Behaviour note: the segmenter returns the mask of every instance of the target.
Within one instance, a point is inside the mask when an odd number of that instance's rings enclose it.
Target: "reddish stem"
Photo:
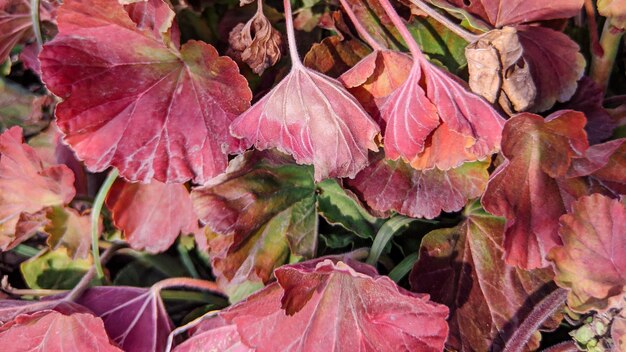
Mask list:
[[[574,341],[567,341],[560,343],[547,348],[541,351],[544,352],[578,352],[579,350],[576,345]]]
[[[166,288],[177,287],[182,287],[195,289],[209,291],[222,295],[225,293],[219,288],[215,282],[197,279],[189,278],[169,278],[158,282],[152,286],[153,290],[159,291]]]
[[[297,48],[294,25],[293,26],[292,10],[290,0],[284,0],[284,13],[286,21],[286,26],[290,56],[292,63],[292,67],[304,67],[298,53]]]
[[[359,20],[347,1],[348,0],[340,0],[341,3],[346,13],[355,27],[358,33],[365,42],[371,47],[375,50],[384,50],[385,48],[378,43],[365,28]]]
[[[600,56],[601,58],[604,54],[604,51],[599,41],[598,29],[596,19],[595,8],[593,0],[585,0],[584,5],[587,18],[588,32],[589,30],[591,45],[591,50],[595,56]]]
[[[425,58],[421,50],[406,26],[403,19],[400,17],[389,0],[380,0],[380,4],[388,15],[395,26],[406,43],[412,56],[416,59],[418,58],[425,59]]]
[[[536,332],[540,328],[544,321],[554,314],[563,304],[567,296],[568,291],[561,288],[557,288],[536,305],[531,312],[513,334],[507,342],[504,352],[522,352],[535,331]]]

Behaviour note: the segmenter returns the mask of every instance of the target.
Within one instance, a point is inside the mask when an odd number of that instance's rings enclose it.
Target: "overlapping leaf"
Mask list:
[[[320,43],[314,44],[304,58],[303,65],[332,77],[336,77],[343,73],[355,65],[363,58],[369,54],[370,50],[365,44],[356,39],[348,38],[344,39],[339,36],[332,36],[323,39]]]
[[[194,189],[192,195],[194,206],[199,217],[214,233],[209,233],[208,244],[214,272],[223,288],[232,296],[242,297],[233,291],[238,286],[248,282],[256,283],[257,287],[270,280],[273,269],[288,261],[290,252],[299,256],[310,257],[314,255],[317,242],[317,221],[315,188],[311,167],[296,165],[289,156],[274,151],[246,152],[232,161],[227,172],[215,178],[203,187]],[[227,288],[231,284],[236,287]]]
[[[0,327],[0,344],[14,351],[33,351],[37,350],[55,352],[90,351],[119,352],[123,351],[110,341],[106,333],[101,319],[87,313],[77,313],[66,315],[55,311],[45,310],[30,314],[20,315],[12,321]]]
[[[190,338],[182,344],[175,348],[173,352],[199,352],[211,347],[215,351],[242,352],[252,352],[255,350],[242,343],[238,332],[236,326],[232,324],[227,325],[221,317],[217,317],[201,323]]]
[[[26,261],[20,264],[20,270],[28,287],[35,289],[47,289],[68,290],[73,288],[87,272],[93,264],[92,258],[72,258],[69,254],[67,249],[63,248],[58,249],[46,252],[41,255],[33,257]]]
[[[450,329],[447,345],[450,349],[462,351],[475,351],[502,350],[512,334],[537,303],[555,287],[546,284],[552,281],[552,273],[550,269],[542,269],[527,271],[507,265],[503,259],[504,250],[501,245],[504,232],[504,220],[491,216],[474,204],[466,210],[466,220],[457,227],[432,231],[423,239],[419,259],[411,273],[410,280],[412,288],[418,292],[429,293],[434,301],[444,304],[451,308]],[[538,347],[538,334],[530,342],[531,349]],[[548,324],[556,327],[554,320]]]
[[[556,273],[555,280],[560,286],[571,289],[568,298],[568,305],[576,311],[585,312],[592,309],[603,310],[613,307],[619,308],[623,307],[623,298],[626,281],[624,274],[626,267],[626,257],[624,253],[626,249],[626,206],[620,201],[598,194],[595,194],[578,199],[572,206],[572,211],[560,217],[560,224],[559,235],[564,243],[553,248],[549,255],[549,259],[554,262]]]
[[[217,51],[210,45],[191,40],[179,48],[178,30],[173,21],[173,12],[163,0],[153,0],[124,7],[115,1],[93,0],[68,0],[59,9],[59,33],[54,40],[46,44],[40,56],[44,81],[52,92],[66,100],[57,106],[56,114],[58,125],[65,134],[65,139],[92,171],[100,171],[112,165],[118,168],[123,176],[130,180],[147,182],[154,178],[162,182],[183,182],[190,179],[202,183],[222,172],[227,164],[227,151],[239,150],[239,142],[228,134],[228,124],[250,105],[251,93],[244,78],[238,72],[237,65],[229,58],[219,57]]]
[[[8,82],[7,80],[1,79],[0,82],[0,132],[15,126],[20,126],[25,130],[25,134],[30,135],[38,132],[45,128],[47,122],[43,119],[44,115],[42,109],[46,104],[48,100],[45,96],[38,96],[29,92],[14,84]]]
[[[122,230],[125,238],[133,248],[140,250],[144,249],[152,253],[162,252],[168,249],[180,234],[192,234],[200,231],[197,217],[194,212],[189,193],[183,184],[166,184],[156,181],[147,184],[133,183],[118,180],[113,186],[106,199],[106,204],[111,211],[115,225]]]
[[[45,166],[32,148],[22,142],[22,128],[14,127],[0,135],[0,249],[5,250],[16,245],[30,236],[46,222],[44,208],[52,206],[68,204],[76,194],[73,187],[74,179],[73,173],[64,165]]]
[[[43,230],[49,234],[48,245],[52,250],[61,246],[67,249],[69,254],[73,259],[80,258],[87,258],[91,245],[91,216],[87,213],[82,214],[73,208],[56,206],[48,209],[46,215],[49,221]],[[101,221],[99,225],[101,232],[102,226]]]
[[[161,351],[165,350],[168,335],[172,328],[171,323],[157,289],[152,289],[118,286],[96,287],[89,289],[76,301],[96,314],[104,323],[104,327],[110,338],[126,351],[130,352],[139,351]]]
[[[234,324],[244,344],[257,350],[287,350],[298,351],[321,350],[352,351],[356,348],[368,351],[383,350],[402,350],[441,351],[448,331],[445,319],[448,313],[447,307],[429,302],[427,296],[413,294],[398,287],[389,278],[377,275],[373,268],[359,263],[353,263],[354,267],[324,259],[295,265],[282,267],[275,272],[278,281],[240,303],[220,313],[226,324]],[[229,336],[233,333],[231,328],[226,328],[223,333]]]
[[[481,202],[486,210],[493,214],[505,217],[507,221],[504,242],[505,257],[508,264],[530,269],[547,266],[545,256],[552,247],[561,243],[558,234],[558,217],[565,213],[566,207],[557,178],[565,176],[573,158],[583,157],[588,147],[584,126],[586,122],[585,116],[581,113],[570,111],[560,111],[549,116],[545,120],[540,116],[528,113],[518,115],[509,120],[504,128],[502,151],[507,160],[493,173]]]
[[[445,171],[436,169],[428,170],[416,170],[400,160],[394,161],[384,159],[381,154],[372,161],[370,166],[364,170],[353,180],[348,180],[348,185],[372,208],[381,212],[395,211],[401,214],[413,217],[435,218],[443,211],[450,212],[458,211],[465,205],[467,200],[480,196],[485,188],[489,176],[487,170],[489,163],[485,162],[466,163],[457,168]]]

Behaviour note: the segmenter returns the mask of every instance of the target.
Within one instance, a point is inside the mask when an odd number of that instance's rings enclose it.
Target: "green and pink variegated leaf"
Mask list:
[[[151,0],[125,7],[115,1],[93,0],[70,0],[64,2],[58,12],[59,34],[45,46],[40,56],[43,79],[50,90],[64,100],[56,109],[57,123],[65,136],[65,140],[92,171],[101,171],[110,166],[118,167],[121,175],[130,180],[148,182],[153,178],[163,182],[183,182],[191,179],[198,183],[202,183],[224,171],[227,164],[227,152],[240,150],[239,142],[228,134],[228,127],[232,120],[249,106],[251,93],[244,78],[239,74],[237,65],[228,57],[220,57],[213,46],[197,41],[189,41],[179,48],[178,29],[173,21],[174,13],[163,0]]]

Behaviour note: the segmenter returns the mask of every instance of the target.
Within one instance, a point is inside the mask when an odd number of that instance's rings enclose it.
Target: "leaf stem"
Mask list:
[[[96,274],[96,264],[89,269],[89,270],[81,279],[79,282],[64,298],[65,301],[73,301],[80,297],[83,293],[89,286],[90,283]],[[106,263],[113,255],[117,250],[126,246],[126,244],[122,243],[113,243],[112,246],[105,250],[103,254],[99,259],[99,263],[100,267]]]
[[[622,38],[624,34],[624,30],[618,29],[610,24],[610,18],[607,17],[600,40],[600,45],[604,55],[598,55],[592,52],[592,60],[590,72],[591,78],[605,91],[607,89],[611,74]]]
[[[399,215],[391,218],[384,223],[376,235],[366,262],[371,265],[375,266],[382,252],[391,238],[395,235],[399,233],[401,229],[413,222],[415,219]],[[384,2],[388,0],[380,0]]]
[[[454,33],[468,42],[472,43],[478,40],[480,36],[474,34],[464,29],[449,19],[444,15],[429,6],[421,0],[408,0],[429,16],[433,18]]]
[[[157,291],[157,292],[165,288],[177,287],[194,288],[192,289],[204,290],[219,294],[224,296],[224,292],[219,288],[215,282],[191,278],[179,277],[181,278],[169,278],[158,282],[152,286],[152,289]]]
[[[586,15],[587,23],[588,30],[590,38],[590,49],[592,54],[594,55],[603,56],[603,50],[599,42],[597,22],[596,19],[595,6],[592,0],[584,0],[584,7]]]
[[[30,0],[30,13],[32,22],[32,26],[36,39],[37,43],[40,48],[43,44],[43,38],[41,30],[40,19],[40,0]]]
[[[99,190],[95,198],[91,214],[91,226],[92,248],[92,254],[97,277],[99,279],[104,277],[104,273],[101,264],[98,241],[99,237],[99,218],[106,197],[112,185],[120,173],[114,167],[109,173],[103,184]]]
[[[380,0],[381,5],[395,26],[406,43],[408,47],[410,52],[415,59],[420,58],[426,60],[418,45],[406,26],[403,19],[400,17],[389,0]]]
[[[284,0],[284,12],[286,22],[286,26],[290,56],[292,62],[292,66],[301,68],[303,65],[298,53],[296,41],[295,36],[295,31],[293,22],[292,11],[290,0]]]
[[[347,0],[340,0],[341,4],[357,31],[361,38],[371,47],[375,50],[382,50],[386,49],[378,42],[372,36],[365,28],[352,9],[349,4]]]
[[[568,292],[566,289],[558,288],[548,295],[540,302],[536,305],[530,313],[519,326],[507,342],[503,352],[523,352],[527,343],[534,332],[538,330],[543,322],[557,311],[562,306],[567,296]]]
[[[0,282],[0,287],[1,291],[5,292],[11,295],[20,296],[33,296],[38,297],[54,295],[67,292],[68,290],[41,289],[18,289],[14,288],[9,284],[8,280],[8,276],[3,276]]]

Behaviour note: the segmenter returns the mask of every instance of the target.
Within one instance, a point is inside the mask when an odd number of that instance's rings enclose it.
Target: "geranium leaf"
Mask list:
[[[556,274],[555,280],[560,286],[571,289],[568,298],[568,305],[576,311],[585,312],[592,309],[604,311],[612,307],[622,307],[624,288],[626,284],[623,273],[626,268],[626,258],[623,254],[626,249],[626,241],[624,237],[626,230],[626,206],[621,202],[599,194],[579,198],[572,206],[572,211],[560,217],[559,235],[564,243],[553,248],[549,255],[549,259],[554,262]]]
[[[44,81],[51,91],[66,100],[56,108],[57,123],[65,135],[65,139],[92,171],[101,171],[112,165],[119,169],[121,175],[130,180],[147,182],[154,178],[162,182],[183,182],[191,179],[200,184],[222,172],[227,164],[227,152],[239,150],[239,142],[228,135],[228,124],[250,105],[251,93],[244,78],[239,74],[237,65],[228,57],[219,57],[214,47],[201,42],[189,41],[178,49],[176,24],[172,22],[174,13],[163,0],[150,0],[136,5],[142,7],[138,15],[133,6],[126,9],[117,2],[98,0],[71,0],[64,3],[59,10],[59,33],[54,40],[46,44],[40,56]],[[124,84],[120,84],[120,77],[124,77]]]
[[[43,113],[42,109],[48,100],[46,96],[38,96],[4,79],[0,79],[0,131],[4,131],[14,126],[19,126],[23,128],[26,135],[32,135],[42,130],[48,124],[43,118]]]
[[[40,213],[46,207],[67,204],[74,198],[75,192],[73,187],[74,179],[73,173],[65,165],[45,166],[32,148],[22,142],[22,128],[14,127],[0,135],[0,249],[5,250],[13,247],[33,234],[44,222],[45,214]],[[31,220],[39,212],[38,225],[28,226],[28,231],[18,231],[25,229],[23,221]]]
[[[252,352],[255,350],[242,343],[236,327],[234,324],[227,325],[222,318],[217,317],[212,319],[202,322],[195,330],[192,336],[186,341],[172,350],[175,352],[199,352],[204,350],[210,348],[216,351],[241,352]]]
[[[462,0],[446,0],[459,8],[464,9],[473,14],[478,16],[485,21],[497,28],[507,25],[546,20],[572,17],[578,14],[583,4],[583,0],[559,0],[553,1],[548,7],[542,0],[472,0],[468,1]]]
[[[292,158],[284,154],[272,151],[252,151],[235,158],[231,163],[227,172],[217,177],[202,187],[192,190],[192,198],[196,211],[200,218],[215,233],[209,233],[208,244],[214,272],[218,278],[218,282],[232,297],[242,297],[248,290],[235,294],[238,286],[245,283],[256,282],[256,288],[270,280],[273,269],[285,263],[289,258],[289,253],[299,256],[312,257],[315,253],[317,241],[317,221],[315,188],[312,168],[295,164]]]
[[[505,348],[508,339],[537,303],[554,288],[547,285],[552,279],[553,274],[550,269],[540,269],[528,271],[507,265],[503,259],[503,249],[501,245],[504,231],[504,219],[491,216],[474,204],[466,210],[466,220],[456,227],[448,229],[438,229],[427,234],[422,241],[419,259],[412,270],[410,278],[411,286],[415,291],[429,293],[434,301],[444,304],[451,308],[450,329],[447,345],[451,350],[470,351],[500,350]],[[530,350],[538,348],[538,335],[530,341]],[[559,324],[557,319],[548,324],[554,328]]]
[[[414,217],[436,218],[442,211],[451,212],[458,211],[465,205],[467,200],[480,196],[485,188],[488,178],[488,162],[480,162],[466,163],[457,168],[445,171],[436,169],[426,170],[416,170],[400,160],[394,161],[384,159],[380,154],[374,159],[369,167],[364,170],[353,180],[348,180],[348,185],[373,209],[382,212],[396,211],[401,214]]]
[[[110,338],[126,351],[130,352],[139,351],[165,351],[167,337],[171,330],[172,326],[158,290],[154,289],[119,286],[111,286],[109,287],[94,287],[87,290],[76,302],[86,307],[104,321],[104,326]]]
[[[315,182],[331,177],[353,177],[367,165],[368,150],[378,151],[374,139],[380,131],[378,126],[356,100],[338,81],[305,67],[300,60],[297,51],[290,4],[285,2],[285,12],[292,68],[288,75],[250,109],[238,117],[231,125],[230,130],[233,135],[242,139],[247,147],[252,145],[261,150],[275,148],[294,157],[297,163],[314,165]]]
[[[55,311],[45,310],[30,314],[20,315],[11,322],[0,327],[0,344],[11,351],[28,351],[43,350],[53,352],[92,351],[115,352],[123,351],[111,343],[106,333],[101,319],[87,313],[77,313],[66,315]]]
[[[50,235],[47,242],[51,249],[62,247],[68,250],[68,254],[72,259],[83,258],[87,258],[91,245],[91,218],[90,214],[82,214],[72,208],[56,206],[48,209],[46,213],[46,217],[49,221],[43,230]],[[103,226],[100,220],[99,226],[101,231]]]
[[[447,307],[430,302],[427,296],[414,294],[400,288],[388,278],[376,274],[375,269],[362,263],[354,262],[354,268],[344,263],[321,259],[300,264],[282,267],[275,272],[278,281],[240,303],[219,313],[226,323],[235,325],[244,344],[258,350],[278,350],[307,351],[311,349],[343,351],[353,351],[356,345],[365,350],[402,350],[441,351],[448,331],[445,319],[448,313]]]
[[[303,62],[306,67],[320,72],[332,77],[337,77],[359,62],[363,58],[369,54],[371,50],[367,46],[357,39],[343,39],[339,36],[335,35],[330,37],[325,38],[319,43],[314,44],[304,58]]]
[[[130,183],[118,179],[107,196],[106,203],[112,214],[114,224],[123,231],[124,237],[134,249],[140,250],[144,249],[151,253],[166,251],[174,242],[180,233],[189,234],[200,232],[198,221],[191,202],[189,193],[183,184],[165,184],[154,180],[150,184]]]
[[[92,265],[92,259],[76,259],[71,257],[65,248],[61,248],[56,250],[48,252],[40,256],[31,258],[20,265],[21,272],[28,286],[33,289],[71,289],[76,285],[89,269]]]
[[[87,313],[87,309],[73,302],[61,299],[54,299],[34,301],[5,299],[0,299],[0,327],[16,318],[18,315],[30,314],[46,310],[54,310],[67,315],[78,312]]]
[[[504,128],[502,151],[507,160],[493,173],[481,202],[486,210],[493,214],[506,217],[506,232],[504,240],[505,255],[507,263],[529,269],[547,266],[545,255],[553,246],[560,243],[558,236],[558,219],[566,210],[556,178],[564,177],[573,159],[583,157],[588,147],[584,126],[587,121],[582,113],[571,111],[558,111],[544,120],[541,116],[528,113],[520,114],[509,120]]]
[[[382,220],[375,217],[366,210],[356,196],[350,191],[344,188],[335,180],[328,179],[318,184],[318,195],[317,199],[319,212],[329,224],[339,225],[361,237],[366,237],[373,238],[379,228],[382,224]]]

